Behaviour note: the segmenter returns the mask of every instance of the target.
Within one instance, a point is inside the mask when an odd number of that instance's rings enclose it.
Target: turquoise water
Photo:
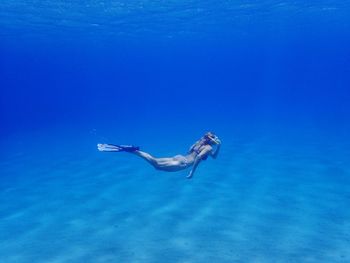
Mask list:
[[[184,179],[188,172],[168,173],[156,171],[134,156],[96,152],[94,145],[95,134],[78,134],[76,130],[64,135],[49,130],[44,133],[32,133],[8,137],[1,147],[8,149],[1,162],[2,177],[1,188],[1,262],[204,262],[208,261],[221,262],[346,262],[350,260],[349,247],[349,215],[348,207],[350,195],[348,158],[350,142],[327,136],[318,138],[311,134],[292,142],[293,137],[287,138],[268,135],[256,135],[224,136],[222,151],[215,162],[209,160],[202,164],[192,180]],[[178,153],[186,144],[172,146],[164,139],[150,141],[150,134],[145,138],[145,143],[155,154]]]
[[[348,17],[350,6],[346,1],[167,1],[75,1],[16,1],[0,2],[0,218],[0,262],[11,263],[44,262],[57,263],[70,262],[250,262],[256,263],[285,262],[350,262],[350,191],[348,186],[350,182],[350,91],[350,21]],[[192,180],[186,179],[189,170],[171,173],[156,170],[144,161],[127,153],[101,153],[96,150],[96,143],[134,144],[159,157],[185,154],[190,146],[210,129],[223,141],[217,160],[209,159],[200,164]]]

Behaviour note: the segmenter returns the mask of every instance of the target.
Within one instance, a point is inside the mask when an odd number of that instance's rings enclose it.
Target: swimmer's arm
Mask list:
[[[195,159],[193,166],[188,176],[187,175],[187,179],[191,179],[192,178],[195,171],[201,160],[201,157],[200,159],[198,155]]]
[[[199,154],[195,159],[193,166],[188,176],[187,177],[188,179],[192,178],[195,171],[197,167],[201,161],[203,157],[209,154],[211,150],[211,146],[209,149],[209,147],[205,147]]]
[[[218,155],[220,149],[221,143],[219,143],[216,148],[214,153],[212,150],[211,153],[212,158],[216,159]]]

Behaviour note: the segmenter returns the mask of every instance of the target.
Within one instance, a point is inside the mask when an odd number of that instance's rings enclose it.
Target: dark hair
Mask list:
[[[216,137],[216,135],[212,132],[208,131],[210,132],[207,132],[204,136],[205,138],[210,137]]]
[[[215,139],[217,139],[217,137],[214,133],[209,131],[210,132],[208,132],[201,138],[203,139],[205,143],[209,144],[213,144],[213,141],[215,144]]]

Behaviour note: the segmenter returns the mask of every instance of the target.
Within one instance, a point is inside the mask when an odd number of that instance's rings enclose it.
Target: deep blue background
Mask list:
[[[197,130],[234,127],[250,124],[269,126],[281,125],[285,127],[310,126],[342,132],[348,124],[350,90],[350,22],[347,13],[350,9],[346,2],[316,1],[305,3],[296,1],[283,3],[274,1],[226,3],[216,4],[210,1],[196,2],[157,3],[153,1],[132,3],[124,2],[90,2],[90,6],[82,3],[49,2],[37,3],[17,1],[2,4],[0,56],[1,114],[2,132],[22,131],[60,125],[95,128],[104,123],[105,127],[114,124],[143,129],[159,123],[166,130],[189,127]],[[119,9],[113,9],[117,3],[125,5]]]
[[[122,0],[81,1],[51,0],[1,0],[0,8],[0,262],[206,262],[350,262],[349,162],[350,150],[350,2],[335,0],[314,1],[300,0],[287,1],[203,0]],[[222,141],[219,158],[201,163],[192,180],[185,179],[189,170],[171,174],[155,170],[137,156],[97,152],[96,143],[134,144],[158,157],[185,153],[189,146],[208,130],[216,132]]]

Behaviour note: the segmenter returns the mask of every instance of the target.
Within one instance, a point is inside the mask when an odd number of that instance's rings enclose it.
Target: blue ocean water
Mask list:
[[[13,263],[42,262],[331,262],[350,262],[350,189],[350,103],[350,2],[344,1],[210,1],[62,1],[5,0],[0,3],[0,237],[0,262]],[[125,153],[101,153],[96,150],[96,143],[134,144],[157,156],[171,156],[183,153],[208,130],[215,132],[223,143],[217,160],[209,159],[200,164],[192,180],[185,179],[189,170],[172,173],[157,171],[139,158]]]

